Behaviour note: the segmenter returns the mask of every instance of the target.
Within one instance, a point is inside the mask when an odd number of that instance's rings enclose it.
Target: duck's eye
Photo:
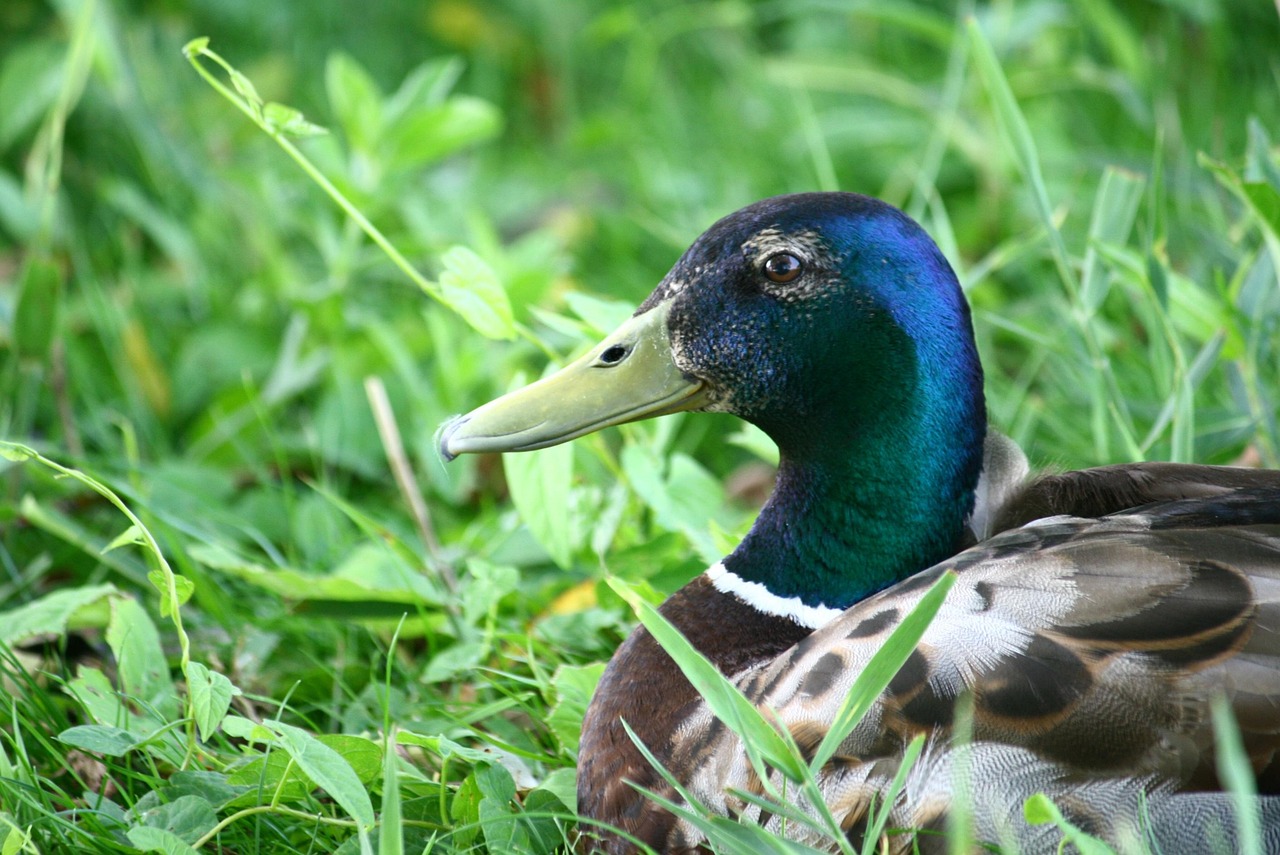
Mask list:
[[[763,269],[766,276],[771,282],[782,284],[794,281],[800,275],[803,266],[801,260],[793,254],[787,253],[778,253],[771,256],[764,262]]]

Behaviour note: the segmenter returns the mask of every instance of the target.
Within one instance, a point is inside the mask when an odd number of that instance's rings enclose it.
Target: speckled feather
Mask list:
[[[735,673],[737,682],[754,702],[773,711],[803,747],[816,748],[857,674],[936,577],[947,568],[958,571],[958,582],[916,651],[820,778],[833,815],[855,829],[874,795],[886,788],[906,744],[920,732],[945,745],[957,699],[963,691],[974,696],[974,733],[992,767],[1004,762],[1023,770],[1020,778],[1003,777],[998,799],[986,785],[997,779],[975,774],[995,821],[1044,788],[1074,799],[1075,812],[1110,839],[1122,839],[1136,827],[1140,793],[1217,787],[1208,699],[1222,691],[1232,703],[1262,792],[1276,792],[1280,778],[1280,479],[1270,478],[1275,487],[1246,489],[1214,498],[1162,503],[1097,519],[1068,518],[1005,532],[894,588],[865,600],[781,655]],[[726,794],[760,788],[735,737],[700,704],[684,713],[674,735],[653,746],[702,802],[731,816],[755,810]],[[949,804],[946,787],[931,786],[901,799],[890,826],[937,828]],[[697,840],[696,830],[673,822],[659,849],[676,852]],[[1201,467],[1197,471],[1231,481],[1243,473],[1263,482],[1265,475]],[[1155,832],[1177,843],[1189,831],[1168,821]],[[1219,491],[1221,484],[1184,480],[1186,492]],[[1222,818],[1225,804],[1209,801],[1199,808],[1207,817]],[[1117,792],[1128,793],[1130,811],[1116,810]],[[1029,828],[1012,827],[1030,842]]]

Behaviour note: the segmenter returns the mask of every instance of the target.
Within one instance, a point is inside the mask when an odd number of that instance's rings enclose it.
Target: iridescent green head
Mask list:
[[[614,424],[688,409],[728,411],[758,425],[778,444],[782,460],[778,488],[748,538],[724,563],[730,573],[810,606],[841,608],[952,553],[960,541],[981,467],[985,421],[981,372],[966,302],[950,267],[925,231],[890,205],[852,193],[812,193],[771,198],[730,214],[701,235],[625,325],[563,371],[450,422],[440,436],[446,458],[465,452],[523,450],[551,445]]]

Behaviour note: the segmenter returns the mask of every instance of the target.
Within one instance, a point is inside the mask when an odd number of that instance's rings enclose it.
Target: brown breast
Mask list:
[[[581,816],[602,825],[586,832],[581,850],[628,854],[638,848],[628,839],[605,826],[617,827],[662,852],[679,851],[681,843],[670,838],[675,818],[639,792],[634,785],[674,798],[674,793],[633,744],[622,724],[624,719],[660,762],[667,766],[671,756],[671,739],[681,721],[698,701],[698,695],[673,662],[644,628],[638,628],[616,652],[605,672],[585,716],[579,752],[578,807]],[[663,603],[659,611],[727,676],[772,659],[811,633],[809,629],[790,620],[761,613],[733,596],[716,590],[705,576],[699,576]],[[686,756],[697,747],[685,744],[680,752]]]

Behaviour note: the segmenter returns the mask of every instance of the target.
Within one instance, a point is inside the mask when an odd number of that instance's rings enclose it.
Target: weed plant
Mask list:
[[[0,852],[559,852],[575,839],[574,764],[581,716],[605,661],[641,613],[725,552],[750,523],[773,451],[760,434],[722,416],[680,416],[620,428],[538,453],[440,463],[432,438],[439,423],[580,352],[627,315],[698,232],[720,216],[768,194],[817,189],[865,191],[906,208],[939,240],[974,303],[992,421],[1024,445],[1037,465],[1072,467],[1143,458],[1280,465],[1280,168],[1273,140],[1280,132],[1280,20],[1270,4],[1028,0],[983,3],[657,2],[394,0],[381,4],[7,0],[0,9],[0,431],[0,674]],[[707,687],[763,759],[804,785],[806,770],[710,676]],[[693,811],[721,852],[785,845]],[[906,637],[885,652],[885,667],[911,647]],[[1035,803],[1030,816],[1055,822],[1052,805]]]

